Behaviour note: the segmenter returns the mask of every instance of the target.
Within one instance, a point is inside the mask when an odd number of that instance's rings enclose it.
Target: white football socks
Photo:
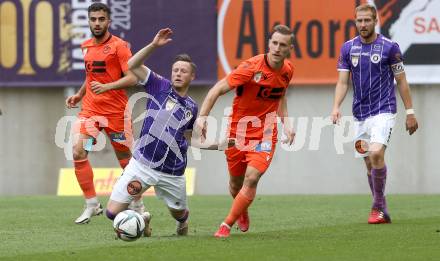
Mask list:
[[[92,197],[94,198],[90,198],[85,200],[86,202],[87,207],[94,207],[98,206],[99,202],[97,198],[98,197]]]

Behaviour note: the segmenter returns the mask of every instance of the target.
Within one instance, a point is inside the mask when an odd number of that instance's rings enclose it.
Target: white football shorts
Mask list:
[[[122,203],[129,203],[133,200],[135,195],[138,195],[143,193],[152,186],[154,187],[155,193],[158,198],[164,200],[168,207],[173,209],[180,210],[187,209],[186,182],[185,176],[174,176],[150,168],[140,163],[133,158],[131,158],[123,173],[114,185],[112,193],[110,197],[111,200]]]
[[[363,121],[355,121],[354,124],[355,140],[354,138],[355,153],[355,157],[365,157],[369,155],[368,150],[368,144],[375,143],[379,143],[388,146],[391,136],[396,120],[396,114],[388,113],[383,113],[368,118]]]

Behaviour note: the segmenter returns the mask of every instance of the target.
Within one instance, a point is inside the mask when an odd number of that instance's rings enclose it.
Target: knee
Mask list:
[[[81,160],[86,158],[87,156],[87,152],[83,149],[76,146],[75,148],[74,146],[73,153],[73,159],[76,160]]]
[[[245,184],[249,187],[256,187],[258,184],[259,180],[259,176],[251,175],[253,176],[247,176],[245,179]]]
[[[111,219],[109,220],[114,220],[117,214],[118,213],[115,213],[111,211],[108,209],[106,209],[106,214],[107,218]]]
[[[130,149],[124,146],[118,147],[114,145],[113,145],[116,156],[118,160],[130,159],[132,155]]]
[[[384,158],[382,153],[380,152],[370,152],[370,156],[369,156],[371,161],[371,165],[373,166],[382,165],[384,161]]]
[[[237,191],[237,192],[241,189],[242,185],[242,183],[234,182],[235,181],[230,181],[229,184],[231,190],[233,191]]]

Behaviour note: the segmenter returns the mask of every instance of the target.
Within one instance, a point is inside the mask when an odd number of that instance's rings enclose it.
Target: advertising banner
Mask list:
[[[335,84],[337,77],[336,64],[341,44],[357,35],[354,17],[354,8],[362,2],[374,3],[378,9],[380,26],[376,30],[399,44],[404,56],[409,83],[440,83],[440,77],[440,1],[420,0],[367,1],[355,0],[337,0],[331,1],[311,0],[307,1],[293,0],[154,0],[103,0],[99,1],[85,0],[5,0],[0,2],[0,87],[55,86],[80,86],[84,79],[84,66],[80,43],[91,37],[87,15],[87,7],[94,2],[107,3],[112,10],[110,32],[130,42],[133,54],[150,42],[159,28],[169,27],[174,30],[173,42],[153,54],[146,63],[149,67],[165,77],[170,77],[170,67],[175,55],[182,53],[189,53],[198,67],[195,85],[210,85],[229,72],[243,60],[266,51],[271,30],[275,24],[281,23],[289,26],[295,34],[294,49],[290,57],[295,67],[294,84]]]
[[[94,176],[94,184],[96,192],[98,196],[108,196],[111,194],[113,186],[122,173],[122,169],[118,168],[93,168]],[[82,195],[82,192],[77,181],[75,174],[74,168],[62,168],[59,173],[57,193],[58,196],[78,196]],[[194,195],[194,187],[195,183],[196,173],[194,168],[187,168],[185,171],[186,181],[187,195]],[[153,186],[144,193],[144,195],[155,195]]]
[[[91,37],[88,21],[87,7],[94,2],[102,2],[108,4],[112,12],[111,17],[112,21],[109,29],[111,33],[124,39],[130,43],[134,53],[149,43],[160,28],[169,27],[174,30],[173,42],[153,54],[148,61],[148,66],[165,77],[169,77],[174,56],[180,53],[187,53],[191,55],[195,63],[199,65],[195,84],[201,84],[214,81],[216,77],[216,36],[215,32],[216,24],[216,0],[192,0],[188,1],[172,0],[163,1],[159,0],[111,0],[103,1],[81,0],[49,0],[45,1],[25,0],[8,0],[0,2],[0,87],[11,86],[61,86],[80,86],[84,80],[84,71],[83,54],[80,48],[82,42]]]
[[[218,4],[218,54],[219,60],[218,77],[222,78],[242,61],[253,56],[267,51],[271,29],[277,24],[284,24],[290,27],[295,34],[294,49],[290,58],[295,68],[294,77],[292,83],[303,84],[336,84],[337,76],[336,66],[341,44],[357,35],[354,17],[354,8],[365,1],[376,5],[379,15],[379,25],[376,30],[389,38],[399,43],[404,55],[409,83],[440,83],[440,11],[440,1],[418,0],[373,1],[343,0],[326,1],[316,0],[303,1],[299,0],[220,0]]]

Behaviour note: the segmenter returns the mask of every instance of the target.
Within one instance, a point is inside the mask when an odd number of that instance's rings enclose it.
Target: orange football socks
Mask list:
[[[96,194],[94,186],[93,177],[93,172],[90,164],[87,158],[83,160],[75,160],[74,163],[76,177],[86,199],[96,197]]]
[[[243,186],[238,194],[235,198],[234,200],[230,211],[224,222],[230,226],[232,226],[236,221],[240,215],[246,211],[252,202],[255,197],[256,193],[256,188],[252,188],[245,185],[243,185]]]

